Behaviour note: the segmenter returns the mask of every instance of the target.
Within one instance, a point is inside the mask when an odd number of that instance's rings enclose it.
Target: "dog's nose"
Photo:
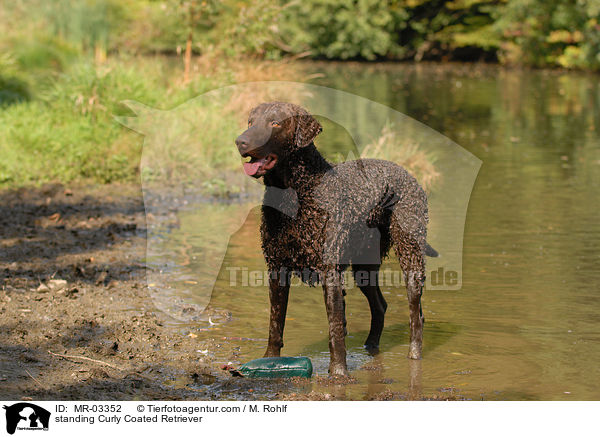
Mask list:
[[[248,144],[245,138],[241,135],[235,140],[236,147],[237,146],[239,151],[241,152],[245,151],[248,147]]]

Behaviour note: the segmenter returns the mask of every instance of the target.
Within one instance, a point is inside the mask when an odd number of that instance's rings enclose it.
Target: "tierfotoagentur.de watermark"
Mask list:
[[[284,271],[285,274],[274,274],[266,270],[251,270],[246,267],[238,267],[228,266],[224,269],[228,272],[229,287],[257,287],[268,286],[270,280],[276,280],[283,286],[289,283],[290,287],[297,287],[309,283],[319,283],[319,273],[310,270],[298,271]],[[383,268],[378,271],[359,271],[355,273],[346,270],[343,275],[347,288],[353,288],[357,286],[362,286],[405,287],[406,283],[405,276],[401,270],[388,268]],[[451,270],[446,271],[443,267],[439,268],[429,273],[426,284],[434,287],[445,286],[456,286],[458,282],[458,272]]]

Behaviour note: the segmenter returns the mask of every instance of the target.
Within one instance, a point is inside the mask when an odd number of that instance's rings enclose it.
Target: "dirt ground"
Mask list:
[[[166,324],[156,311],[146,288],[144,257],[146,244],[146,216],[140,188],[135,186],[115,186],[68,188],[58,185],[47,185],[40,188],[0,192],[0,398],[7,400],[143,400],[245,399],[332,400],[342,398],[334,391],[313,390],[314,385],[328,388],[333,382],[324,377],[310,382],[293,380],[265,387],[256,381],[232,377],[207,357],[199,358],[197,351],[231,347],[226,343],[217,343],[213,340],[198,341],[193,332]],[[403,393],[385,392],[376,399],[407,399]],[[168,219],[155,212],[148,220]],[[353,381],[337,381],[342,385]]]
[[[0,194],[1,221],[0,264],[2,279],[0,294],[0,377],[3,399],[185,399],[197,397],[196,390],[176,387],[165,383],[182,375],[201,382],[203,378],[213,379],[214,370],[187,352],[207,347],[163,324],[153,309],[146,290],[143,259],[145,251],[146,218],[140,189],[132,186],[109,186],[97,188],[67,189],[59,185],[49,185],[41,188],[4,192]]]

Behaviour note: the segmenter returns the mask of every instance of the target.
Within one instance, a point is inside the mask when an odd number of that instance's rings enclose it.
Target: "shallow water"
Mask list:
[[[461,145],[483,161],[471,198],[465,226],[461,290],[426,290],[423,299],[425,320],[423,361],[415,363],[406,359],[408,348],[408,312],[404,288],[387,286],[382,289],[389,306],[379,355],[372,357],[361,346],[369,330],[370,314],[366,300],[357,289],[350,289],[347,298],[349,369],[359,383],[336,388],[313,385],[314,390],[336,393],[350,399],[363,399],[387,390],[428,395],[451,388],[467,399],[508,400],[595,400],[600,398],[600,250],[600,138],[600,85],[597,76],[562,72],[505,70],[494,67],[466,65],[404,64],[308,64],[308,71],[324,74],[315,83],[349,91],[391,107],[422,122]],[[267,288],[259,281],[230,285],[231,274],[265,270],[258,233],[259,213],[255,207],[241,229],[232,236],[210,299],[210,307],[231,314],[227,317],[185,323],[208,327],[199,335],[235,345],[235,357],[216,351],[215,360],[243,362],[262,356],[266,343],[269,312]],[[177,280],[170,284],[172,294],[203,305],[205,297],[194,295],[193,281],[222,257],[209,236],[221,237],[215,224],[230,223],[234,227],[245,215],[237,204],[204,204],[179,213],[177,227],[169,230],[159,255],[171,257],[166,269],[172,269]],[[298,286],[292,288],[286,325],[284,355],[309,355],[318,374],[326,375],[329,358],[325,309],[321,289]],[[344,148],[334,134],[320,143],[325,152]],[[432,239],[450,217],[431,217]]]

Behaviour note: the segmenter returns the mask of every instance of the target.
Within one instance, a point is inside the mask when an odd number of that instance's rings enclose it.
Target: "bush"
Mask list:
[[[48,70],[61,71],[80,54],[74,47],[59,38],[54,38],[41,36],[36,38],[25,38],[18,41],[11,45],[11,53],[14,58],[21,69],[30,72],[33,70]]]
[[[355,58],[374,59],[388,53],[392,47],[392,34],[394,22],[391,7],[392,2],[375,0],[347,0],[343,1],[329,0],[311,0],[295,3],[285,11],[284,24],[282,31],[291,52],[297,53],[309,50],[314,56],[321,57],[343,59]]]
[[[511,0],[496,16],[497,20],[495,26],[502,36],[504,42],[501,53],[501,59],[507,63],[540,66],[560,66],[568,68],[581,68],[596,69],[600,68],[600,26],[598,22],[600,15],[600,3],[596,1],[581,1],[559,0],[550,2],[542,0]]]

